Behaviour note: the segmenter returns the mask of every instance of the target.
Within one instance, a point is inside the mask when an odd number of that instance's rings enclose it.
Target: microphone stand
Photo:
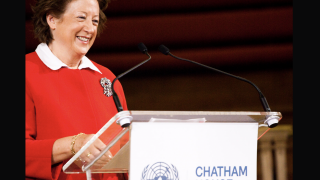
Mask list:
[[[257,86],[252,82],[244,78],[237,76],[231,74],[217,69],[211,67],[203,64],[186,59],[178,57],[170,53],[169,49],[165,46],[164,45],[160,45],[158,48],[159,51],[166,55],[169,55],[177,59],[185,61],[196,64],[211,70],[224,74],[242,81],[246,82],[250,84],[258,91],[260,100],[264,109],[264,111],[269,112],[271,112],[271,110],[269,106],[265,97]],[[270,128],[274,127],[278,125],[278,122],[277,117],[271,115],[267,115],[266,118],[265,123],[267,123]]]
[[[148,59],[142,62],[128,70],[121,74],[116,77],[112,82],[111,87],[113,95],[113,98],[118,111],[118,112],[123,111],[123,108],[121,104],[118,96],[114,90],[114,85],[115,81],[122,77],[133,70],[145,63],[151,59],[151,57],[148,53],[148,51],[146,47],[143,43],[139,43],[138,47],[141,52],[145,54],[149,57]]]

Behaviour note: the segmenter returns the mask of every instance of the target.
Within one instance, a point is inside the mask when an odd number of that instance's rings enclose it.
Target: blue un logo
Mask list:
[[[143,171],[141,180],[179,180],[177,168],[171,164],[171,166],[164,162],[157,162],[155,163],[149,167],[149,165],[146,166]]]

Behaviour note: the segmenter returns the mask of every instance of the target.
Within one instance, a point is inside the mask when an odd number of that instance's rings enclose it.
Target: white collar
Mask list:
[[[69,67],[54,55],[49,48],[46,43],[40,43],[35,50],[39,57],[46,66],[53,70],[57,70],[61,68],[62,67],[66,67],[70,69],[70,67]],[[79,66],[78,69],[89,68],[98,72],[101,74],[102,74],[98,68],[85,56],[83,56]]]

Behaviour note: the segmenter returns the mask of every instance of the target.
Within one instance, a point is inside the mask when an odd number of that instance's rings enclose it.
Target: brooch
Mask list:
[[[112,96],[111,84],[112,84],[110,80],[105,77],[103,78],[101,78],[100,83],[101,85],[104,89],[104,94],[108,97]]]

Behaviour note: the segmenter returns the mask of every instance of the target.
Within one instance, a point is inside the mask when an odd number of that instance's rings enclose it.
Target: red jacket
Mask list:
[[[51,160],[53,143],[58,139],[63,137],[76,135],[82,132],[88,134],[94,134],[114,116],[117,112],[112,96],[108,97],[103,93],[103,88],[100,83],[100,79],[105,77],[112,82],[115,76],[110,70],[94,62],[93,63],[102,73],[97,72],[88,68],[82,69],[69,69],[63,67],[57,70],[52,70],[45,65],[39,58],[36,52],[32,52],[25,56],[26,60],[25,65],[26,69],[25,80],[25,147],[25,167],[26,178],[37,179],[86,179],[85,172],[78,175],[69,175],[62,172],[62,167],[68,160],[51,166]],[[127,110],[127,106],[123,90],[118,80],[114,85],[115,92],[116,92],[124,109]],[[92,174],[92,179],[99,179],[101,178],[111,180],[118,180],[117,174]]]

